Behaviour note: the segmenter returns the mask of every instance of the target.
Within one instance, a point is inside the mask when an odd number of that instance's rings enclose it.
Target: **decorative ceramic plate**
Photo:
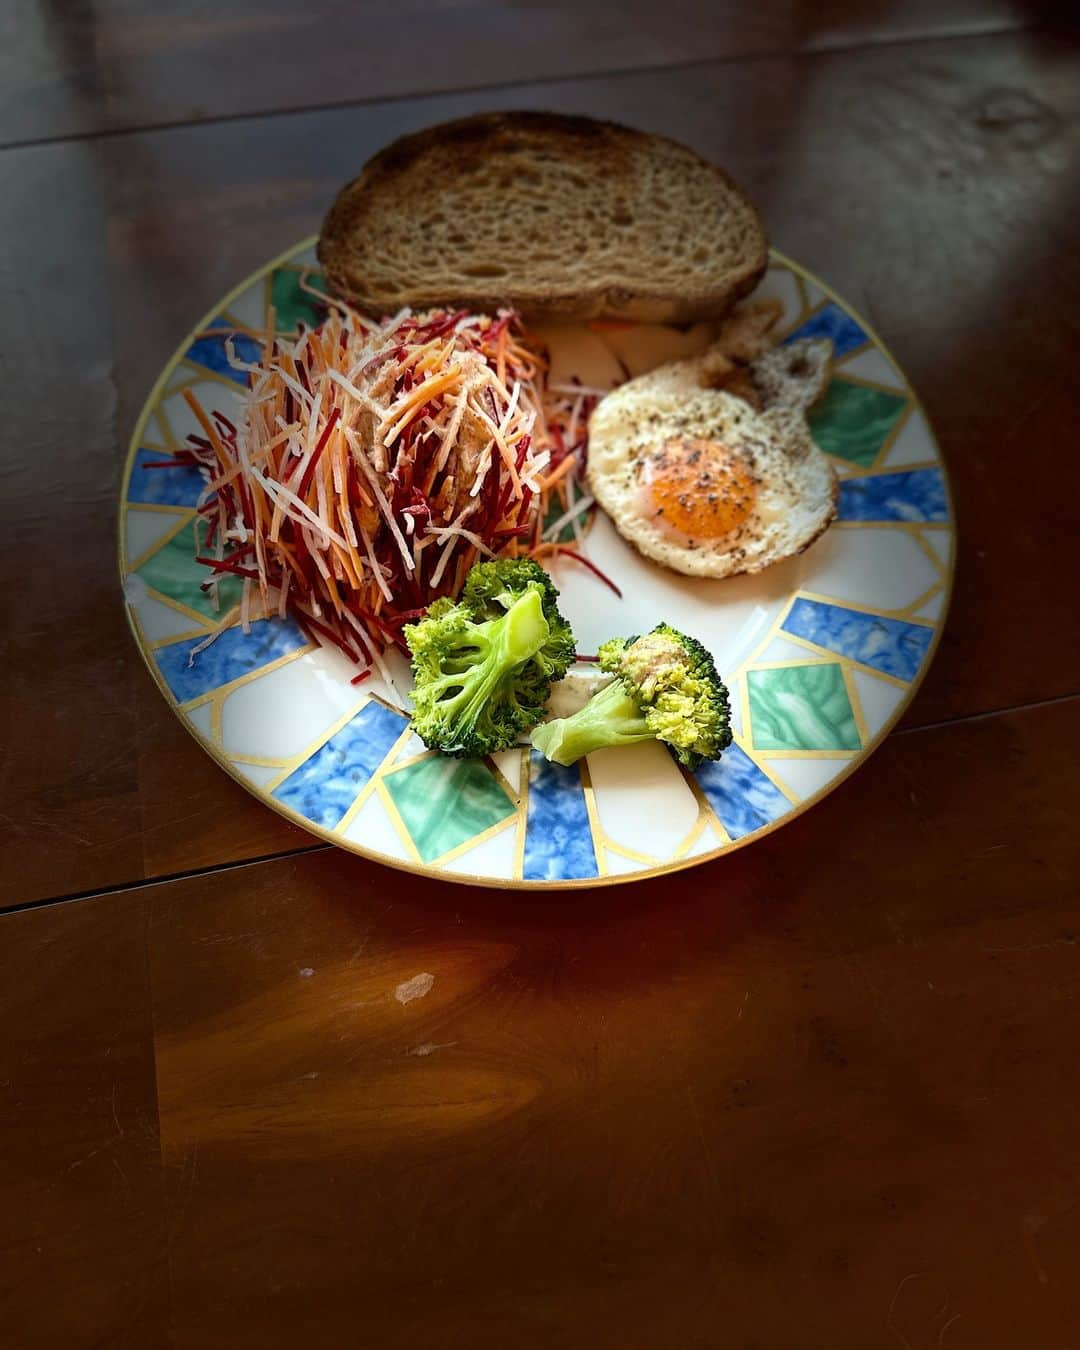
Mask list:
[[[395,687],[376,677],[354,687],[355,669],[335,650],[312,646],[291,620],[263,619],[242,633],[224,581],[220,613],[200,587],[207,573],[195,560],[196,501],[205,482],[196,469],[147,469],[197,429],[182,392],[193,387],[204,406],[228,409],[245,377],[228,365],[223,330],[231,330],[241,359],[257,353],[251,336],[272,301],[281,329],[320,321],[312,241],[304,242],[226,295],[181,344],[157,382],[137,422],[124,475],[120,516],[120,565],[128,613],[139,647],[165,698],[209,754],[267,805],[326,840],[390,865],[451,879],[517,887],[594,885],[668,872],[740,847],[795,817],[842,781],[880,742],[912,697],[929,662],[945,618],[953,565],[953,533],[947,476],[930,428],[904,376],[866,324],[808,273],[776,253],[759,291],[784,302],[784,336],[829,336],[835,347],[831,384],[810,417],[816,443],[831,456],[841,479],[839,518],[807,553],[754,577],[702,582],[667,572],[637,555],[596,512],[584,551],[623,587],[619,602],[585,570],[564,562],[551,567],[581,650],[593,651],[609,635],[646,631],[662,618],[695,635],[710,648],[731,691],[736,741],[719,761],[685,774],[658,743],[602,751],[568,770],[518,748],[482,761],[450,760],[428,752],[409,730],[403,711],[409,679],[404,661],[391,669]],[[576,362],[641,364],[642,351],[626,333],[580,330]],[[653,332],[653,356],[677,354],[681,334]]]

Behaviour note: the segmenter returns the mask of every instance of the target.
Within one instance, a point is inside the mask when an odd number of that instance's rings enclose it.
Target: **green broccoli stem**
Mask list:
[[[548,637],[550,629],[543,612],[542,596],[538,590],[532,589],[523,594],[509,607],[504,620],[495,622],[501,625],[498,636],[498,654],[504,669],[520,664],[536,655]]]
[[[636,703],[629,695],[621,679],[616,680],[595,694],[585,706],[568,718],[554,720],[538,726],[532,734],[532,743],[548,760],[568,767],[589,753],[602,748],[655,739]]]
[[[459,678],[464,692],[453,712],[453,718],[463,726],[474,726],[496,687],[508,672],[536,655],[548,638],[550,629],[543,612],[542,597],[537,590],[528,590],[513,604],[504,617],[479,626],[493,639],[482,664]]]

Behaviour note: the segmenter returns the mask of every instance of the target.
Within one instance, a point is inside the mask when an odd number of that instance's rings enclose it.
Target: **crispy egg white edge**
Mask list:
[[[651,559],[685,575],[714,578],[754,573],[805,550],[822,534],[837,514],[838,480],[829,459],[813,444],[803,419],[771,418],[723,391],[702,388],[678,393],[647,376],[627,383],[600,402],[590,421],[588,486],[621,535]],[[737,540],[743,556],[735,556],[720,538],[691,549],[644,518],[639,507],[641,488],[634,471],[635,456],[675,435],[717,440],[735,430],[761,443],[755,450],[755,465],[762,477],[757,508],[775,516],[780,526],[770,525],[759,537]],[[770,486],[767,467],[774,456],[782,456],[788,491],[781,492]]]

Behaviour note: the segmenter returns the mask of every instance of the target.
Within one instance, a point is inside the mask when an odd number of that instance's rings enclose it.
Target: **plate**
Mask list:
[[[227,411],[241,388],[224,352],[229,330],[241,357],[255,355],[251,336],[272,301],[282,329],[319,320],[312,239],[261,268],[219,302],[185,338],[155,384],[137,422],[124,472],[119,525],[120,569],[128,615],[138,646],[163,695],[207,753],[268,806],[329,842],[389,865],[451,880],[521,888],[594,886],[661,874],[721,855],[779,828],[832,790],[869,755],[908,705],[932,657],[947,609],[955,552],[947,472],[924,414],[904,375],[865,321],[808,272],[775,251],[759,291],[783,301],[783,336],[829,336],[835,347],[831,383],[811,415],[812,433],[841,476],[839,518],[809,551],[756,577],[701,582],[667,573],[624,544],[601,512],[594,516],[583,548],[625,592],[620,602],[581,566],[564,561],[551,568],[583,652],[611,635],[646,631],[662,618],[698,636],[710,648],[731,691],[736,741],[718,762],[685,774],[658,743],[603,751],[566,770],[520,748],[480,761],[452,761],[430,753],[409,730],[403,710],[409,682],[405,661],[391,665],[392,682],[349,683],[356,671],[337,651],[312,646],[291,620],[261,619],[244,635],[233,612],[215,612],[200,585],[207,571],[194,561],[195,504],[204,482],[195,469],[148,469],[197,429],[182,393],[192,387],[204,405]],[[693,340],[685,332],[617,329],[576,329],[554,353],[584,377],[596,368],[647,365]]]

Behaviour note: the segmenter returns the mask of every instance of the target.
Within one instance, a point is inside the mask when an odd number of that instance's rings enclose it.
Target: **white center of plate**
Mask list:
[[[560,557],[548,567],[561,593],[560,606],[573,627],[581,654],[595,654],[598,645],[614,635],[630,636],[651,630],[662,620],[694,635],[711,651],[722,674],[734,671],[758,646],[793,593],[803,585],[807,563],[801,556],[755,576],[708,580],[685,577],[654,565],[621,539],[607,517],[599,512],[582,551],[623,591],[621,600],[580,564]]]

